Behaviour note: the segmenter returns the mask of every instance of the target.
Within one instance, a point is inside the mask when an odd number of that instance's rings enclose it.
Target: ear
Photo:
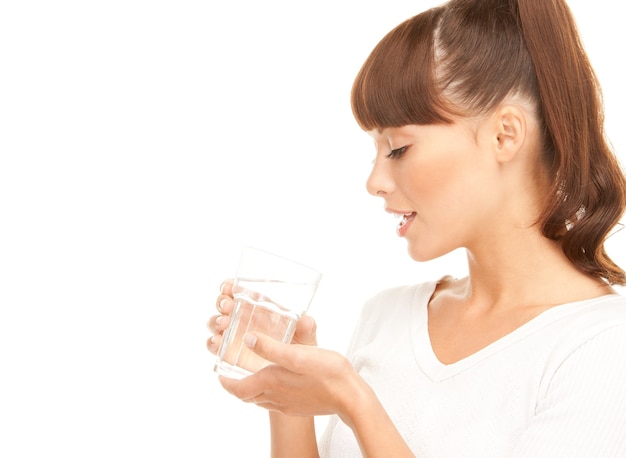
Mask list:
[[[494,140],[496,160],[502,163],[508,162],[514,159],[524,144],[527,134],[527,122],[526,113],[519,107],[513,104],[505,104],[496,109],[494,131],[495,136]]]

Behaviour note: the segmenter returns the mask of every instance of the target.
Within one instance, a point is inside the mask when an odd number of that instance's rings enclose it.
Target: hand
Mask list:
[[[224,281],[220,288],[220,294],[217,298],[216,305],[219,314],[211,317],[208,322],[207,326],[214,334],[207,340],[207,347],[211,353],[217,354],[223,338],[223,334],[230,322],[230,316],[234,309],[233,292],[232,294],[233,279]],[[307,345],[317,345],[316,336],[316,323],[311,317],[304,315],[298,322],[292,343]]]
[[[262,334],[249,333],[245,338],[246,343],[255,353],[275,364],[267,367],[241,380],[220,377],[220,382],[226,390],[243,401],[254,403],[271,411],[276,411],[289,415],[302,416],[323,415],[336,413],[346,420],[353,403],[360,398],[359,394],[364,393],[364,383],[347,359],[338,353],[312,346],[283,344]]]
[[[230,316],[234,308],[234,304],[232,290],[233,280],[226,280],[220,287],[220,294],[217,298],[216,303],[216,307],[219,314],[211,316],[207,324],[209,330],[213,332],[213,335],[207,340],[207,347],[212,354],[217,354],[223,338],[223,334],[230,322]]]

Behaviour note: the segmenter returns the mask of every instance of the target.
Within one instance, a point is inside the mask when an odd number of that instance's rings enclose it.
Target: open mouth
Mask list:
[[[415,212],[410,212],[412,213],[405,213],[400,215],[396,215],[400,218],[402,218],[400,221],[400,227],[404,226],[406,223],[414,218],[415,218]]]
[[[391,211],[395,217],[401,219],[396,229],[397,233],[401,237],[405,235],[408,230],[410,223],[414,220],[416,216],[416,212],[406,212],[402,213],[402,212]]]
[[[407,223],[415,218],[416,214],[416,212],[409,212],[411,213],[407,213],[396,215],[401,218],[401,220],[398,226],[399,229],[406,225]]]

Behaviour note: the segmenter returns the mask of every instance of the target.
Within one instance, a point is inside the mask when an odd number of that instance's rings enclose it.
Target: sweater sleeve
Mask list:
[[[546,384],[545,392],[536,405],[533,419],[521,438],[515,449],[514,457],[565,457],[569,458],[582,457],[626,457],[626,325],[620,324],[603,331],[576,348],[560,363]]]

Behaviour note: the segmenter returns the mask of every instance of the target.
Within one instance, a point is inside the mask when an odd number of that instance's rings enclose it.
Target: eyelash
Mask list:
[[[405,153],[409,146],[410,145],[406,145],[399,148],[393,149],[386,157],[391,159],[395,159],[400,157]]]

